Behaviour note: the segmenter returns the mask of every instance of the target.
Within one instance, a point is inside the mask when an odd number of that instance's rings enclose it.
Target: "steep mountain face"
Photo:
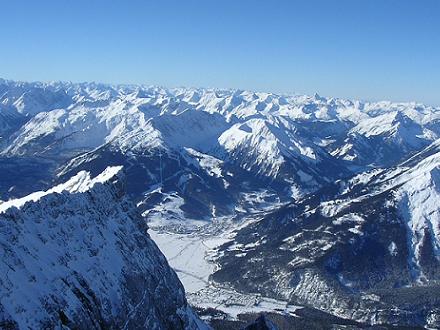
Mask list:
[[[347,181],[341,181],[322,190],[295,204],[284,206],[257,219],[235,233],[234,239],[219,248],[217,262],[221,267],[213,276],[214,280],[231,285],[240,290],[260,293],[297,303],[303,303],[339,316],[373,324],[382,323],[436,327],[440,325],[439,309],[440,301],[437,293],[440,288],[440,231],[439,200],[440,142],[436,143],[394,168],[363,173]],[[255,267],[257,263],[262,263],[265,267]]]
[[[98,84],[44,83],[23,83],[0,80],[0,143],[3,167],[10,169],[11,162],[18,162],[25,157],[32,162],[46,161],[48,170],[33,175],[42,182],[59,182],[81,170],[101,172],[112,159],[125,164],[129,180],[139,177],[128,184],[130,194],[144,211],[154,209],[149,214],[166,214],[171,218],[209,219],[246,212],[259,208],[300,198],[338,179],[347,178],[372,166],[380,167],[394,165],[437,139],[439,132],[435,123],[440,120],[440,109],[417,104],[365,103],[315,96],[292,96],[229,90],[189,89],[168,89],[138,86],[111,86]],[[1,187],[2,199],[20,196],[27,192],[27,177],[18,173],[14,185]]]
[[[147,233],[147,227],[133,204],[125,197],[123,176],[120,167],[110,167],[93,179],[88,172],[81,172],[66,182],[49,190],[36,192],[20,199],[11,200],[0,204],[0,241],[2,256],[0,263],[0,327],[5,329],[46,328],[105,329],[201,329],[206,328],[189,307],[185,299],[184,290],[176,275],[168,265],[166,260]]]

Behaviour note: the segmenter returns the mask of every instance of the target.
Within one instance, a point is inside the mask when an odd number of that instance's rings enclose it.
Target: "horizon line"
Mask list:
[[[35,79],[28,80],[0,77],[0,81],[3,81],[15,83],[36,84],[42,84],[46,85],[55,84],[68,84],[77,85],[90,84],[100,85],[108,87],[130,87],[153,88],[160,88],[165,90],[182,89],[207,90],[218,91],[237,91],[253,93],[262,93],[271,94],[279,96],[298,97],[303,96],[308,97],[323,98],[327,100],[339,100],[363,103],[364,104],[380,103],[403,104],[408,104],[421,105],[427,107],[440,108],[440,105],[431,104],[414,100],[408,101],[399,101],[388,99],[379,99],[357,98],[330,96],[325,96],[318,92],[312,93],[314,94],[293,92],[289,93],[243,88],[219,87],[193,86],[178,85],[171,87],[160,84],[148,83],[115,83],[99,81],[83,81],[61,80],[57,79],[53,80],[33,80]]]

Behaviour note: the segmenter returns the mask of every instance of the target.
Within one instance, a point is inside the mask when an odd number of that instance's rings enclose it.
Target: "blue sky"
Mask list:
[[[297,1],[221,0],[155,0],[71,0],[0,0],[0,77],[22,80],[59,80],[157,84],[167,86],[185,86],[237,88],[285,93],[319,93],[323,95],[373,100],[386,99],[401,101],[415,100],[440,106],[440,0],[311,0]]]

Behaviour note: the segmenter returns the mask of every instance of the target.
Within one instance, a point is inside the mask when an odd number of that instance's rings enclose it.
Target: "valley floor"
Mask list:
[[[183,221],[166,224],[162,221],[156,221],[150,224],[149,234],[166,257],[170,266],[174,269],[185,288],[187,299],[189,303],[202,319],[215,329],[241,329],[255,320],[262,313],[281,329],[378,329],[404,329],[387,324],[372,326],[332,315],[322,311],[304,306],[291,305],[285,301],[277,300],[262,296],[258,294],[238,292],[232,288],[211,280],[209,276],[220,268],[215,261],[217,256],[221,253],[218,248],[223,244],[233,240],[236,230],[258,220],[259,216],[263,214],[254,213],[251,217],[239,219],[221,219],[209,222],[188,221],[186,225],[182,225]],[[416,327],[407,329],[421,329]]]
[[[278,313],[292,316],[296,316],[295,312],[301,307],[290,305],[286,302],[268,298],[255,294],[246,294],[240,293],[230,288],[221,287],[209,279],[218,267],[213,260],[216,254],[216,248],[231,239],[233,230],[236,227],[229,222],[222,222],[222,224],[212,223],[190,229],[186,233],[176,232],[175,228],[168,226],[150,228],[149,234],[167,258],[170,265],[176,272],[184,286],[187,294],[187,299],[192,306],[200,310],[215,310],[222,319],[237,320],[240,314],[245,314],[265,312]]]

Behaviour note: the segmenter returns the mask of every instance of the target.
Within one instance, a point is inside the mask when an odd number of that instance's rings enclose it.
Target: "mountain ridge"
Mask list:
[[[11,329],[31,327],[64,327],[84,329],[99,328],[112,328],[137,329],[141,323],[148,328],[207,329],[186,303],[183,287],[159,250],[150,238],[145,225],[132,204],[125,198],[122,167],[111,167],[93,179],[88,172],[81,172],[67,182],[48,191],[35,193],[21,200],[13,200],[0,204],[0,220],[2,228],[0,239],[4,254],[0,263],[2,300],[0,306],[0,325]]]
[[[167,176],[178,168],[183,169],[182,174],[190,180],[184,186],[195,185],[191,199],[182,189],[182,184],[172,183],[162,194],[162,201],[175,194],[182,198],[186,210],[193,208],[195,202],[212,204],[224,215],[231,215],[245,206],[240,201],[241,182],[235,181],[234,177],[246,175],[247,192],[253,194],[269,186],[266,193],[281,201],[299,198],[318,189],[327,182],[344,178],[373,166],[384,167],[396,164],[408,155],[428,145],[440,136],[440,132],[433,123],[440,122],[440,109],[413,103],[396,103],[386,102],[368,103],[316,96],[294,96],[236,90],[181,88],[168,89],[156,87],[106,85],[93,83],[18,83],[4,80],[0,85],[0,113],[16,113],[20,120],[8,122],[0,133],[0,151],[6,168],[10,169],[10,162],[17,162],[24,157],[41,158],[52,163],[50,172],[45,174],[56,184],[58,175],[72,175],[80,170],[91,170],[97,166],[103,171],[105,164],[97,165],[98,160],[107,157],[103,150],[107,150],[124,159],[133,175],[148,167],[149,173],[142,181],[161,184],[160,174]],[[202,166],[193,167],[185,147],[219,160],[216,174]],[[216,201],[213,195],[206,200],[195,190],[208,189],[214,186],[227,204]],[[150,198],[145,194],[153,188],[146,182],[144,187],[130,193],[137,203]],[[17,197],[14,193],[26,185],[17,181],[16,187],[2,187],[3,198]],[[186,216],[209,219],[212,212],[206,207],[199,213]],[[371,136],[378,123],[391,117],[389,125]],[[75,158],[81,159],[81,165],[76,165]]]

